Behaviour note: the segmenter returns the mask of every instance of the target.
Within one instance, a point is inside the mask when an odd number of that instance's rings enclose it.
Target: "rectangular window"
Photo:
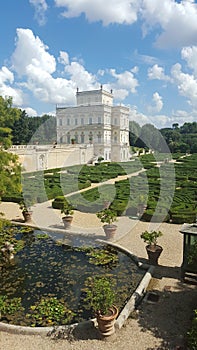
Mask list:
[[[92,122],[92,117],[89,117],[89,123],[91,126]]]
[[[60,117],[59,122],[59,126],[62,126],[62,119]]]
[[[79,124],[78,123],[78,121],[76,117],[75,119],[75,125]]]
[[[84,118],[81,118],[81,125],[84,125]]]
[[[101,117],[98,117],[98,124],[101,124]]]
[[[70,125],[70,119],[68,117],[67,121],[67,125]]]

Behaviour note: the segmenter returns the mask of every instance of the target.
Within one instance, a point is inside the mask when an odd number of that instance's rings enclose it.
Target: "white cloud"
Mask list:
[[[12,97],[13,101],[13,104],[17,106],[21,106],[23,102],[23,94],[21,90],[13,88],[9,86],[5,85],[1,86],[0,84],[0,95],[4,97]]]
[[[184,60],[186,60],[188,67],[192,69],[196,77],[197,75],[197,46],[193,46],[189,47],[184,47],[181,52],[181,55]]]
[[[185,0],[178,2],[171,0],[164,0],[160,1],[156,0],[143,0],[143,6],[141,10],[141,14],[144,20],[143,29],[144,37],[152,29],[160,25],[162,30],[163,30],[161,34],[157,36],[156,42],[156,46],[163,48],[175,47],[176,48],[197,43],[197,38],[196,34],[197,30],[197,6],[195,1],[189,1]]]
[[[60,55],[58,59],[59,62],[64,65],[68,65],[69,63],[69,57],[68,53],[64,51],[60,51]]]
[[[134,49],[134,53],[132,59],[134,58],[138,63],[144,63],[148,65],[156,64],[157,61],[158,63],[158,59],[155,57],[148,55],[138,53],[138,52],[137,48],[135,51]]]
[[[153,67],[149,68],[148,69],[148,79],[153,80],[153,79],[162,80],[166,80],[164,81],[170,80],[170,77],[166,76],[168,75],[165,75],[163,67],[158,66],[156,63]]]
[[[35,109],[32,109],[31,107],[28,107],[24,108],[24,109],[27,114],[27,115],[31,117],[32,116],[38,116],[38,114]]]
[[[103,76],[104,76],[105,72],[105,70],[101,69],[99,69],[97,73],[98,75]]]
[[[102,21],[104,25],[109,25],[110,23],[129,24],[136,22],[137,18],[137,14],[141,0],[107,0],[109,1],[103,0],[82,0],[78,1],[68,0],[55,0],[56,6],[60,7],[64,7],[67,9],[61,14],[67,18],[77,17],[84,13],[86,17],[90,22],[97,21]]]
[[[135,66],[131,69],[131,71],[132,73],[137,74],[139,71],[139,67]]]
[[[172,76],[174,80],[175,85],[176,84],[180,94],[188,99],[188,102],[192,107],[197,109],[197,79],[195,79],[194,75],[192,75],[182,72],[182,68],[180,64],[178,63],[174,65],[173,64],[171,71]]]
[[[11,83],[15,82],[14,81],[14,76],[13,74],[7,67],[3,66],[0,71],[0,85],[4,84],[7,81]]]
[[[120,89],[114,88],[113,93],[114,99],[117,101],[123,101],[129,94],[128,90],[124,89]],[[108,89],[107,89],[108,91],[110,90]]]
[[[39,25],[44,25],[46,22],[46,18],[45,14],[48,8],[48,6],[45,0],[29,0],[30,4],[35,8],[35,19],[38,21]]]
[[[72,64],[65,66],[65,72],[69,74],[71,80],[74,84],[74,86],[78,86],[79,88],[83,90],[87,90],[101,86],[96,82],[96,76],[95,76],[87,71],[85,69],[80,63],[76,62],[71,62],[71,63]]]
[[[61,78],[54,78],[48,73],[37,67],[29,65],[27,72],[28,80],[25,86],[34,93],[35,97],[44,102],[56,104],[57,103],[65,103],[69,104],[74,103],[75,99],[74,98],[74,86],[71,81]]]
[[[85,69],[80,63],[74,61],[74,62],[69,63],[69,57],[67,52],[60,51],[59,62],[64,65],[64,73],[66,73],[69,79],[63,78],[54,78],[52,73],[56,73],[56,61],[53,55],[48,52],[48,48],[39,38],[34,36],[33,32],[29,29],[17,29],[17,33],[16,48],[13,54],[12,59],[13,64],[12,67],[19,75],[25,77],[27,80],[20,85],[32,91],[36,98],[46,103],[59,104],[63,103],[70,105],[75,103],[75,95],[77,86],[81,89],[91,89],[101,86],[97,82],[95,76],[87,71]]]
[[[138,85],[138,80],[135,78],[133,73],[131,72],[133,71],[125,71],[122,73],[118,74],[115,69],[110,69],[110,73],[117,81],[116,80],[116,85],[120,88],[128,89],[131,93],[136,93],[136,89],[139,84]]]
[[[101,21],[104,25],[108,25],[112,23],[125,24],[134,24],[138,19],[142,19],[142,27],[143,35],[146,36],[149,31],[153,29],[157,29],[156,45],[161,48],[180,47],[188,45],[192,45],[197,43],[197,38],[196,34],[197,30],[197,5],[194,0],[184,0],[177,2],[173,0],[164,0],[160,1],[156,0],[93,0],[82,0],[78,1],[68,0],[54,0],[57,7],[66,8],[62,15],[67,18],[77,17],[84,13],[86,17],[90,22]],[[144,55],[144,59],[150,59],[149,56]],[[161,33],[158,36],[158,27]]]
[[[148,107],[148,111],[150,114],[155,113],[157,113],[161,111],[163,107],[163,103],[162,98],[159,94],[158,92],[155,92],[152,97],[152,99],[153,105],[149,106]]]
[[[16,48],[12,56],[13,68],[20,76],[26,75],[29,65],[37,67],[49,73],[53,73],[56,69],[56,62],[54,56],[50,55],[47,51],[48,47],[36,36],[35,37],[33,33],[30,29],[26,29],[18,28],[17,31]]]
[[[14,76],[13,74],[7,67],[3,66],[0,71],[0,95],[4,97],[10,97],[10,95],[13,99],[13,104],[17,106],[19,106],[22,104],[23,100],[23,95],[21,90],[15,88],[8,85],[9,84],[13,84],[14,82]]]

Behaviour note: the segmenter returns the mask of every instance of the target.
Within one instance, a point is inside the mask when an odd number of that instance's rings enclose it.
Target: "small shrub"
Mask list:
[[[107,277],[95,276],[93,277],[88,277],[86,281],[85,282],[85,286],[84,290],[86,294],[85,300],[84,301],[88,303],[90,307],[94,312],[96,314],[100,314],[105,315],[113,304],[115,299],[115,293],[112,288],[114,287],[111,280],[110,281]]]

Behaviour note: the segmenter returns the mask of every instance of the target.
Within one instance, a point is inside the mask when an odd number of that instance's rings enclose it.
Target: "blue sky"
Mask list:
[[[113,89],[115,104],[129,105],[131,109],[131,120],[136,120],[140,125],[151,123],[160,128],[173,125],[171,124],[197,121],[197,1],[189,0],[177,1],[167,0],[34,0],[1,0],[0,23],[0,96],[12,96],[14,105],[26,110],[29,115],[55,114],[55,104],[75,105],[75,95],[77,86],[80,90],[98,89],[102,83],[104,89],[109,90]]]

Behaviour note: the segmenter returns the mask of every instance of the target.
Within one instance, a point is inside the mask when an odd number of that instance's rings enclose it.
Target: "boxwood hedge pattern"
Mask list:
[[[160,169],[156,165],[156,157],[150,154],[141,156],[134,161],[122,163],[110,163],[102,162],[94,166],[86,165],[78,165],[62,169],[54,169],[41,172],[27,173],[23,174],[22,182],[23,186],[23,193],[31,197],[35,203],[63,196],[87,187],[87,190],[79,195],[74,195],[69,198],[76,209],[86,212],[96,212],[102,209],[104,200],[109,200],[111,208],[117,212],[117,215],[136,215],[138,210],[139,197],[144,195],[146,207],[140,220],[149,221],[153,219],[157,221],[163,221],[181,224],[185,222],[191,223],[196,220],[197,210],[196,200],[197,196],[197,154],[193,154],[182,158],[178,155],[172,156],[178,161],[173,165],[170,163],[165,165],[165,170],[162,174],[162,181],[166,181],[166,195],[164,190],[161,200],[160,195],[161,186]],[[118,176],[130,174],[142,169],[142,166],[147,170],[137,176],[120,181],[116,181],[114,185],[102,185],[102,191],[98,188],[88,189],[92,183],[99,183]],[[168,187],[171,181],[169,176],[172,166],[175,166],[176,180],[175,193],[169,194]],[[20,202],[21,198],[21,194],[17,193],[13,193],[8,190],[3,199],[9,201]],[[156,218],[154,215],[159,198],[159,211]],[[58,199],[53,205],[58,209]],[[161,158],[165,160],[165,155]],[[106,194],[103,197],[102,193]]]

